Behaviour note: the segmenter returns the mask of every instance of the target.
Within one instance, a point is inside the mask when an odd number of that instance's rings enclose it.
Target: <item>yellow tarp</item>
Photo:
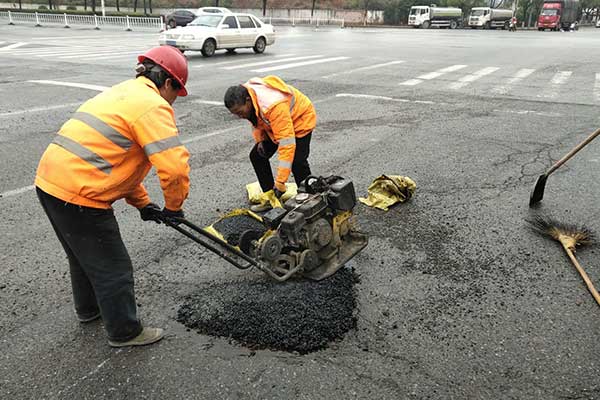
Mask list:
[[[282,207],[280,200],[276,198],[274,191],[270,190],[267,192],[263,192],[260,186],[259,182],[254,182],[247,185],[246,186],[250,203],[255,204],[263,204],[270,203],[273,208],[278,207]],[[286,191],[281,197],[281,201],[284,202],[293,197],[297,194],[297,185],[294,183],[286,183]]]
[[[229,212],[222,216],[215,222],[208,226],[203,228],[203,230],[217,237],[225,242],[227,242],[224,236],[218,231],[213,227],[216,223],[224,219],[240,215],[247,215],[258,220],[262,222],[262,217],[255,213],[247,209],[236,209],[230,212]]]
[[[359,198],[360,201],[368,206],[378,208],[387,211],[389,207],[399,202],[404,202],[412,197],[416,189],[416,184],[411,178],[397,175],[382,175],[376,178],[368,188],[368,198]]]

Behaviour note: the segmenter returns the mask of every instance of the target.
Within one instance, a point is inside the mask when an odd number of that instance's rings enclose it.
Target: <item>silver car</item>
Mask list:
[[[207,14],[199,15],[196,19],[186,26],[163,32],[159,38],[159,45],[170,45],[184,51],[199,51],[206,57],[213,56],[216,50],[225,49],[229,52],[233,52],[237,48],[253,48],[255,53],[263,53],[268,45],[274,44],[275,38],[275,32],[272,25],[266,24],[251,14],[230,13],[232,14]]]

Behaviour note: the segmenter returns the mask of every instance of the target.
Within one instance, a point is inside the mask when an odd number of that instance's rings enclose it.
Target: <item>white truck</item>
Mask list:
[[[471,9],[471,13],[467,24],[473,29],[479,28],[486,29],[494,29],[496,28],[509,29],[510,21],[513,15],[513,11],[508,9],[495,9],[488,7],[475,7]]]
[[[433,26],[454,29],[462,25],[463,15],[461,8],[443,7],[437,7],[435,4],[430,6],[415,6],[411,7],[408,21],[408,25],[418,28],[428,29]]]

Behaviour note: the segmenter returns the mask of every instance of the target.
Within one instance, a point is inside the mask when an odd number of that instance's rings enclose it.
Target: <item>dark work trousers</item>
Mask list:
[[[269,160],[277,151],[278,145],[268,139],[263,142],[263,147],[266,157],[261,156],[257,150],[258,142],[252,149],[250,153],[250,159],[263,192],[267,192],[273,188],[275,184],[273,174]],[[296,138],[296,147],[291,170],[294,176],[295,181],[298,185],[312,173],[308,161],[312,132],[301,138]]]
[[[100,311],[109,339],[113,341],[126,341],[135,337],[142,332],[142,326],[137,317],[132,264],[120,234],[119,228],[112,209],[99,209],[80,206],[65,202],[46,193],[36,187],[38,197],[66,253],[69,263],[75,310],[78,315],[85,318],[95,315]]]

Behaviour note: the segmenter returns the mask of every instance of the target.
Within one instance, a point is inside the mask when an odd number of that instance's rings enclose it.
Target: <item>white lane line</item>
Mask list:
[[[237,65],[228,67],[222,67],[222,69],[229,70],[239,69],[244,68],[257,66],[269,64],[279,63],[292,61],[305,60],[323,57],[322,55],[314,55],[310,56],[307,56],[287,58],[273,60],[257,62],[250,63]]]
[[[270,67],[258,69],[250,70],[253,72],[268,72],[272,71],[288,69],[293,68],[304,66],[330,62],[339,61],[349,59],[349,57],[335,57],[331,58],[321,59],[316,60],[300,62],[298,63],[286,64],[279,66]]]
[[[398,61],[394,61],[383,63],[367,66],[354,69],[331,74],[323,76],[321,77],[325,79],[332,77],[340,75],[349,74],[360,71],[364,71],[383,67],[393,65],[404,63],[404,61],[400,60],[396,60]]]
[[[69,103],[61,105],[57,105],[44,107],[37,107],[24,110],[20,110],[6,113],[0,113],[0,118],[6,117],[10,117],[29,113],[40,112],[54,110],[64,108],[75,107],[81,105],[80,101],[79,103]]]
[[[123,50],[132,50],[132,46],[118,46],[102,48],[96,48],[93,50],[86,46],[87,47],[60,47],[27,49],[20,51],[14,51],[10,54],[17,55],[44,55],[48,54],[53,55],[64,55],[80,53],[85,52],[89,53],[94,52],[112,51]]]
[[[92,90],[99,91],[104,91],[110,87],[103,86],[86,84],[78,83],[66,82],[46,80],[30,80],[26,82],[44,84],[62,86],[79,88]]]
[[[463,87],[468,85],[473,82],[480,79],[485,76],[493,73],[500,69],[499,67],[487,67],[465,76],[461,77],[458,82],[454,82],[448,86],[452,89],[459,89]]]
[[[595,99],[596,101],[600,102],[600,73],[596,73],[596,78],[594,91]]]
[[[136,51],[127,51],[125,52],[118,52],[101,55],[89,56],[83,55],[85,56],[80,56],[79,58],[83,60],[100,60],[114,58],[118,58],[130,56],[132,54],[140,54],[144,52]]]
[[[7,42],[1,41],[0,40],[0,45],[4,44],[5,43]]]
[[[541,95],[537,95],[537,97],[550,98],[555,98],[558,94],[560,87],[566,83],[572,74],[572,71],[559,71],[551,78],[550,85],[546,93]]]
[[[224,104],[223,102],[204,100],[192,100],[192,103],[203,104],[209,105],[224,106]]]
[[[36,187],[33,185],[28,186],[8,191],[1,193],[0,194],[0,198],[4,198],[13,196],[30,191],[34,189]]]
[[[76,53],[71,53],[67,55],[59,56],[56,58],[61,59],[70,59],[74,58],[93,57],[100,57],[103,55],[107,55],[116,54],[114,49],[112,50],[94,51],[90,52],[89,50],[84,52]],[[144,52],[143,51],[136,51],[134,52],[140,54]],[[133,50],[129,50],[130,53],[133,53],[134,51]]]
[[[29,43],[23,42],[17,42],[19,43],[14,43],[10,45],[0,48],[0,53],[1,53],[6,50],[10,50],[27,45]]]
[[[363,94],[341,93],[337,94],[336,93],[336,97],[340,97],[361,98],[375,100],[380,100],[406,103],[411,101],[407,99],[394,98],[385,96]]]
[[[530,69],[524,68],[526,69],[521,69],[512,77],[507,80],[505,84],[497,86],[492,89],[492,92],[498,94],[507,94],[511,88],[533,73],[536,69]]]
[[[233,60],[215,63],[213,64],[206,64],[195,66],[193,67],[196,68],[200,68],[208,66],[219,66],[233,64],[250,58],[245,58],[241,60]],[[294,56],[297,54],[293,53],[291,54],[284,54],[272,56],[267,56],[265,57],[270,59],[273,58],[289,57]]]
[[[417,77],[417,78],[408,80],[399,84],[402,85],[409,86],[413,86],[421,83],[425,81],[425,80],[429,80],[437,78],[450,72],[454,72],[467,67],[467,65],[451,65],[453,66],[446,67],[433,72],[428,73]]]
[[[504,110],[499,109],[495,109],[492,111],[496,112],[513,114],[522,115],[529,115],[529,114],[547,117],[561,117],[562,115],[563,114],[557,113],[543,112],[532,110],[512,110],[508,109]]]

